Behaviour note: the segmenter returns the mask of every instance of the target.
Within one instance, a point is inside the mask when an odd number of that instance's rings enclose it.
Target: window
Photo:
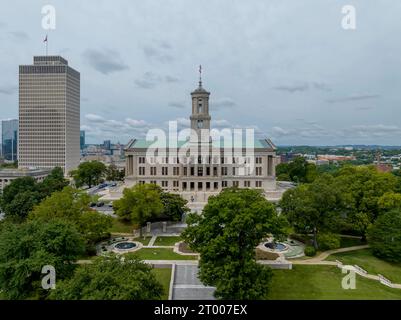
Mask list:
[[[194,167],[190,167],[190,175],[193,176],[196,174],[193,172],[195,172],[195,168]]]
[[[173,170],[173,175],[178,176],[179,174],[179,167],[174,167]]]
[[[173,181],[173,186],[174,188],[178,188],[179,186],[179,181]]]
[[[189,175],[188,174],[187,170],[188,172],[187,167],[185,167],[183,168],[184,172],[183,170],[183,175],[185,176]]]
[[[210,167],[206,167],[206,176],[210,176]]]
[[[202,129],[203,127],[203,120],[198,120],[197,123],[197,127],[198,129]]]
[[[202,182],[198,182],[198,190],[202,190],[203,188],[203,183]]]
[[[245,188],[249,188],[250,186],[250,181],[244,181],[244,186]]]
[[[155,176],[157,171],[155,170],[158,168],[154,167],[151,167],[150,170],[150,175],[151,175]]]
[[[139,162],[140,164],[144,164],[145,162],[145,157],[139,157]]]
[[[168,175],[168,167],[162,167],[162,175]]]
[[[262,164],[262,157],[256,157],[256,164]]]
[[[218,174],[218,168],[217,167],[213,167],[213,176],[217,176]]]
[[[227,167],[221,167],[221,175],[226,176],[227,174]]]
[[[228,184],[227,185],[227,181],[222,181],[222,188],[227,188]]]
[[[203,176],[203,167],[199,166],[198,169],[198,176]]]
[[[232,175],[235,176],[236,174],[236,167],[233,167],[232,170]]]
[[[168,181],[162,181],[162,187],[167,188],[168,186]]]
[[[262,167],[256,167],[256,174],[257,176],[261,176],[262,174]]]
[[[256,183],[256,188],[261,188],[262,186],[262,181],[256,181],[255,185]]]
[[[210,190],[210,182],[206,182],[206,190]]]
[[[214,182],[214,188],[215,190],[218,189],[218,182]]]
[[[145,167],[139,167],[139,175],[145,175]]]
[[[182,188],[184,191],[187,190],[187,182],[183,182],[182,184]]]
[[[239,181],[233,181],[233,187],[239,187]]]

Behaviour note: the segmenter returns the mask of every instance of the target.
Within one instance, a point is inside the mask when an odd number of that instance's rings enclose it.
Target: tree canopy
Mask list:
[[[55,219],[47,222],[41,221],[31,221],[20,224],[16,224],[8,223],[2,226],[0,234],[0,287],[7,299],[23,299],[35,296],[44,296],[48,293],[41,288],[41,280],[44,275],[41,272],[43,266],[50,265],[55,266],[57,279],[62,279],[71,275],[74,268],[73,262],[84,252],[84,242],[82,237],[72,223],[62,219]]]
[[[107,168],[102,162],[98,161],[88,161],[80,164],[76,170],[74,170],[70,173],[74,180],[75,184],[78,188],[86,185],[90,188],[93,186],[98,184],[104,181],[105,176]]]
[[[255,247],[261,242],[262,238],[271,233],[282,236],[286,225],[284,220],[278,216],[273,205],[267,201],[258,190],[230,188],[222,191],[219,195],[210,197],[202,215],[190,214],[187,219],[188,227],[181,235],[193,250],[200,253],[200,260],[199,264],[200,270],[199,276],[202,282],[206,285],[216,286],[216,297],[227,299],[264,299],[267,294],[271,277],[271,270],[267,267],[257,264],[255,260]]]
[[[60,282],[54,291],[52,291],[50,298],[60,300],[153,300],[160,299],[163,293],[163,287],[157,280],[151,270],[151,267],[140,261],[132,255],[126,254],[124,257],[112,255],[107,257],[97,257],[92,264],[81,265],[70,279]]]
[[[74,224],[86,241],[88,247],[92,246],[96,242],[100,240],[105,234],[107,234],[112,225],[112,218],[89,208],[90,197],[85,193],[71,187],[65,187],[62,191],[56,192],[36,206],[29,215],[29,220],[35,220],[48,221],[59,218],[66,219]]]
[[[399,208],[385,213],[379,216],[372,226],[369,227],[368,232],[368,242],[374,255],[385,260],[393,262],[401,262],[401,210]]]
[[[307,162],[304,157],[296,157],[294,160],[288,163],[281,163],[276,166],[276,174],[279,180],[289,180],[298,183],[307,183],[311,182],[316,178],[317,174],[316,165]]]
[[[23,177],[15,179],[8,185],[4,189],[0,199],[0,204],[1,208],[5,213],[5,217],[10,219],[16,222],[20,222],[24,221],[28,214],[33,208],[37,204],[43,199],[49,196],[54,192],[62,190],[69,183],[64,177],[63,172],[61,168],[56,167],[52,171],[42,182],[37,182],[31,177]]]

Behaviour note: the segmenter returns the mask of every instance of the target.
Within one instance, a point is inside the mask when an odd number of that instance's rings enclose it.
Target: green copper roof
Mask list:
[[[228,142],[223,139],[221,139],[220,145],[218,140],[215,140],[212,142],[212,146],[217,148],[220,147],[224,147],[224,143],[226,142],[227,147],[242,148],[250,148],[254,147],[256,149],[264,149],[268,148],[271,149],[275,149],[275,145],[268,139],[254,139],[254,145],[252,145],[252,141],[248,141],[244,138],[242,141],[238,141]],[[135,139],[130,141],[126,147],[126,149],[135,148],[146,149],[150,147],[166,147],[163,145],[156,145],[156,140],[150,141],[143,139]],[[177,147],[180,148],[189,141],[177,141]],[[167,140],[166,145],[170,147],[168,142]]]

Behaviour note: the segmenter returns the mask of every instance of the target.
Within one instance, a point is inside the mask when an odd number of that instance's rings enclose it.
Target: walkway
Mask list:
[[[206,286],[203,285],[198,278],[198,265],[181,264],[175,266],[173,277],[171,281],[173,282],[171,288],[171,300],[215,300],[214,296],[213,296],[215,289],[214,287]]]

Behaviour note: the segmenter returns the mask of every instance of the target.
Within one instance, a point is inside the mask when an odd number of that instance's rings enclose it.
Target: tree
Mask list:
[[[286,221],[278,216],[273,205],[267,201],[259,191],[248,189],[229,188],[223,190],[219,195],[210,197],[202,215],[190,214],[187,219],[188,226],[182,235],[192,250],[200,253],[199,267],[200,267],[199,277],[205,285],[211,285],[216,287],[215,296],[224,299],[264,299],[267,295],[272,274],[269,268],[255,263],[255,248],[268,233],[282,234]]]
[[[385,213],[379,216],[372,226],[369,227],[367,236],[368,242],[372,250],[373,254],[380,258],[393,262],[401,262],[401,209],[397,209]]]
[[[308,183],[313,182],[317,175],[317,170],[315,165],[307,162],[304,157],[296,157],[294,160],[288,163],[283,163],[276,166],[276,174],[279,180],[287,180],[299,183]]]
[[[388,192],[379,198],[378,203],[379,209],[384,211],[388,211],[394,209],[401,209],[401,193]]]
[[[123,257],[112,255],[108,257],[99,257],[91,264],[83,265],[78,268],[72,278],[61,282],[51,294],[49,298],[60,300],[153,300],[160,299],[163,293],[163,287],[157,280],[152,272],[152,268],[131,255],[128,254]]]
[[[43,266],[48,265],[54,266],[57,272],[57,279],[62,279],[71,275],[74,268],[73,262],[83,253],[84,249],[82,236],[78,232],[73,224],[64,220],[57,219],[48,222],[38,221],[32,221],[20,224],[15,224],[9,223],[2,226],[0,237],[0,287],[3,291],[3,294],[9,299],[23,299],[35,295],[44,296],[48,293],[42,290],[40,282],[44,275],[41,272]]]
[[[38,183],[31,177],[23,177],[13,180],[9,185],[5,187],[0,201],[1,207],[5,214],[6,218],[10,218],[15,222],[20,222],[24,221],[28,214],[33,208],[37,204],[43,199],[52,194],[53,192],[62,190],[66,186],[68,185],[68,181],[64,178],[62,168],[56,167],[51,172],[42,182]]]
[[[334,179],[331,175],[325,174],[316,179],[314,182],[308,185],[301,185],[285,192],[279,204],[283,213],[294,228],[299,232],[308,234],[313,233],[313,244],[316,250],[319,246],[317,240],[317,236],[320,231],[337,231],[340,218],[339,208],[341,208],[341,198],[337,190],[333,188]]]
[[[151,184],[138,184],[133,187],[124,189],[122,198],[113,202],[113,206],[116,213],[120,218],[127,221],[131,221],[140,225],[140,234],[142,237],[142,227],[145,222],[160,216],[163,212],[163,204],[160,197],[161,189],[157,185]]]
[[[96,161],[91,161],[87,162],[84,162],[79,165],[77,169],[72,171],[71,174],[74,180],[77,187],[81,187],[87,185],[89,188],[102,182],[106,171],[106,166],[102,162]]]
[[[4,189],[1,198],[1,208],[4,212],[6,218],[11,218],[15,222],[20,222],[24,220],[35,204],[36,204],[40,201],[41,197],[37,190],[37,185],[35,181],[32,177],[22,177],[14,180],[8,185]]]
[[[119,170],[115,164],[111,164],[106,170],[106,180],[111,181],[123,181],[125,176],[125,170]]]
[[[365,237],[368,226],[373,223],[378,216],[381,210],[379,206],[379,199],[386,193],[394,191],[396,186],[396,179],[391,173],[380,173],[372,166],[345,166],[339,170],[333,186],[333,190],[338,190],[343,200],[342,213],[345,219],[342,228],[344,231],[357,233]]]
[[[29,218],[30,220],[51,221],[49,220],[61,218],[65,219],[73,223],[86,241],[88,249],[107,234],[112,225],[112,218],[89,208],[90,197],[85,193],[71,187],[66,187],[61,191],[53,193],[52,195],[44,200],[30,213]]]
[[[55,167],[51,172],[42,182],[38,184],[38,190],[41,194],[41,198],[44,198],[52,194],[53,192],[60,191],[65,187],[69,185],[69,181],[68,180],[64,178],[64,174],[62,169],[59,167]]]
[[[171,221],[181,221],[182,217],[182,215],[190,211],[190,209],[186,206],[188,202],[188,201],[184,199],[179,195],[166,192],[161,192],[160,196],[164,208],[163,211],[163,215]]]

